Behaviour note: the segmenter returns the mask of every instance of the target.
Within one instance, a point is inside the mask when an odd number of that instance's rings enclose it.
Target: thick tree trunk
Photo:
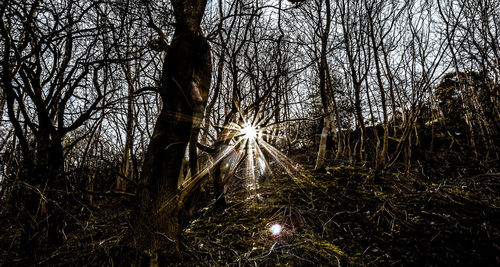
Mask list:
[[[153,253],[159,249],[170,251],[179,248],[180,221],[184,210],[183,197],[190,196],[189,192],[178,190],[177,185],[179,172],[195,118],[202,117],[209,90],[211,75],[211,56],[210,47],[201,30],[200,24],[207,0],[193,1],[188,4],[179,0],[172,0],[177,23],[173,39],[165,57],[160,85],[158,89],[163,101],[163,107],[157,120],[145,159],[138,192],[139,203],[132,219],[133,244],[136,248]]]
[[[24,207],[20,216],[20,220],[26,222],[21,237],[21,244],[28,253],[36,253],[52,245],[58,245],[63,241],[60,231],[63,223],[61,210],[54,203],[61,203],[61,194],[56,191],[65,187],[60,179],[63,165],[63,153],[60,138],[56,136],[52,136],[48,131],[41,131],[37,137],[34,164],[24,167],[26,171],[21,175],[21,179],[26,183],[19,192],[16,201],[22,201]],[[30,164],[31,160],[25,163]]]

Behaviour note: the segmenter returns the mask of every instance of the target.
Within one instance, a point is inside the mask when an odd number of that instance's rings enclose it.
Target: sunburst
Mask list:
[[[254,200],[258,195],[259,183],[257,178],[261,175],[268,174],[272,177],[275,175],[268,159],[269,158],[283,169],[289,175],[293,177],[295,173],[301,169],[301,165],[296,163],[268,142],[271,139],[277,139],[284,138],[269,134],[271,127],[279,127],[278,122],[271,125],[265,125],[269,118],[267,117],[261,118],[260,112],[254,115],[249,115],[239,112],[239,116],[241,120],[222,127],[229,133],[224,136],[227,145],[208,163],[195,175],[190,179],[184,182],[183,187],[200,179],[226,159],[231,158],[238,158],[238,160],[231,160],[232,165],[228,169],[231,173],[238,167],[245,171],[245,181],[247,191],[249,195],[248,199]],[[238,154],[235,157],[231,155]],[[245,164],[239,164],[240,162]]]

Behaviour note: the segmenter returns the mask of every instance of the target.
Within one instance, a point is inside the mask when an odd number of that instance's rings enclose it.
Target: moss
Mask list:
[[[313,266],[348,265],[447,265],[451,262],[459,262],[463,265],[481,264],[487,266],[498,265],[496,240],[500,240],[500,227],[498,220],[500,197],[498,193],[498,176],[483,176],[481,180],[423,177],[420,172],[407,175],[396,173],[374,174],[364,168],[338,166],[327,168],[327,173],[316,173],[308,169],[292,177],[279,175],[262,184],[258,193],[263,197],[252,201],[246,199],[248,195],[244,189],[236,190],[232,189],[227,197],[227,207],[223,212],[215,210],[212,204],[198,211],[197,216],[182,232],[183,249],[179,254],[164,256],[169,264],[183,266],[204,264],[216,266],[223,265]],[[117,263],[132,262],[138,258],[134,251],[118,250],[109,251],[120,235],[119,220],[110,218],[127,217],[126,212],[109,212],[115,210],[115,205],[108,205],[106,209],[101,207],[84,221],[87,230],[76,233],[67,227],[68,241],[78,253],[61,255],[73,265],[89,264],[87,258],[96,258],[90,265],[107,265],[109,258],[108,254],[116,255]],[[274,237],[268,229],[273,223],[280,223],[284,228],[279,237]],[[4,247],[9,247],[11,242],[3,242]],[[102,239],[108,241],[97,246]],[[80,259],[74,259],[73,255],[79,255]]]
[[[296,239],[297,245],[295,249],[295,253],[306,259],[310,260],[310,259],[325,263],[328,262],[333,263],[337,262],[337,259],[344,257],[344,253],[336,246],[328,242],[324,241],[316,241],[312,239]]]
[[[206,216],[194,221],[184,233],[187,243],[204,243],[203,248],[197,248],[209,254],[217,250],[224,254],[223,262],[228,263],[261,264],[281,266],[286,265],[334,265],[339,262],[343,265],[367,265],[374,261],[382,265],[395,262],[413,264],[420,262],[423,254],[434,255],[438,252],[445,253],[447,247],[442,245],[449,240],[471,240],[475,233],[470,232],[471,238],[463,235],[468,232],[459,227],[462,218],[456,217],[455,213],[472,219],[465,227],[471,227],[478,216],[487,216],[495,211],[489,211],[478,195],[469,189],[458,185],[447,185],[417,178],[413,176],[405,176],[395,173],[386,173],[377,183],[366,180],[371,171],[362,168],[344,167],[330,167],[325,174],[317,173],[307,170],[292,178],[286,176],[276,177],[272,181],[262,184],[259,193],[263,196],[261,201],[245,201],[246,192],[237,192],[230,197],[231,201],[224,213],[217,213],[212,210],[206,211]],[[281,223],[285,229],[277,240],[268,230],[272,223]],[[440,262],[441,258],[435,257],[432,262]],[[481,214],[481,210],[487,210],[486,215]],[[418,249],[404,250],[409,247]],[[452,231],[458,231],[458,236]],[[221,263],[211,262],[216,265]]]

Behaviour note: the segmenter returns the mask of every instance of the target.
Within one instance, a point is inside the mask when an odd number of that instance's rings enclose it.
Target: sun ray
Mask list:
[[[235,149],[240,143],[244,141],[245,140],[239,139],[241,140],[237,140],[235,144],[227,146],[226,148],[215,156],[214,160],[210,162],[196,174],[192,176],[192,178],[183,182],[182,187],[184,188],[188,187],[192,184],[196,182],[203,177],[208,174],[208,172],[212,170],[219,163],[226,158],[229,154],[235,150]]]
[[[253,199],[256,194],[257,189],[257,185],[255,176],[254,157],[254,148],[250,146],[254,145],[254,143],[253,142],[249,142],[248,146],[247,165],[247,174],[249,178],[247,185],[250,197],[251,198]]]
[[[275,159],[278,164],[284,168],[288,175],[292,176],[293,177],[294,176],[294,172],[298,171],[298,167],[296,167],[298,164],[292,162],[292,160],[288,158],[288,157],[278,150],[263,140],[262,141],[262,147]]]
[[[260,148],[260,146],[258,146],[256,147],[259,154],[263,160],[265,165],[265,167],[271,175],[271,178],[274,178],[274,174],[267,159],[264,155],[264,154]]]
[[[198,182],[203,177],[216,167],[227,158],[231,156],[232,152],[236,154],[235,158],[230,159],[229,166],[225,166],[225,171],[232,175],[240,165],[241,163],[245,163],[245,183],[249,198],[253,200],[258,196],[257,191],[259,187],[258,182],[259,175],[265,175],[270,174],[273,178],[275,175],[269,160],[275,161],[286,173],[292,177],[298,170],[297,166],[300,166],[272,145],[267,142],[268,139],[282,139],[286,137],[272,133],[276,130],[285,129],[285,127],[275,123],[266,125],[272,117],[276,110],[266,115],[260,110],[243,113],[240,106],[235,103],[239,118],[235,121],[223,126],[217,126],[224,132],[220,138],[227,146],[213,157],[199,172],[190,179],[185,181],[181,187],[187,187]]]

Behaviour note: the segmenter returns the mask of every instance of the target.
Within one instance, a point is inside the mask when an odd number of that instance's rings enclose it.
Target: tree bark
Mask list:
[[[132,220],[133,245],[138,249],[153,253],[159,249],[170,251],[179,250],[180,221],[183,215],[182,210],[190,208],[183,205],[183,196],[190,195],[177,189],[177,181],[181,165],[195,118],[203,116],[203,111],[207,100],[211,78],[211,49],[201,30],[200,23],[205,10],[206,0],[190,1],[189,3],[179,0],[172,0],[176,22],[175,34],[165,56],[160,84],[158,89],[162,99],[163,106],[156,123],[146,155],[138,191],[139,203]]]
[[[331,10],[330,1],[326,0],[326,24],[321,37],[321,44],[319,74],[319,86],[321,99],[324,115],[324,121],[323,125],[315,168],[316,171],[322,171],[325,169],[324,162],[326,151],[326,144],[328,133],[331,123],[331,116],[329,106],[330,106],[328,96],[326,92],[327,75],[329,75],[328,65],[327,58],[327,44],[330,30],[331,20]],[[321,15],[321,5],[319,8],[318,14]],[[321,16],[318,17],[322,20]]]
[[[324,117],[324,121],[322,129],[317,157],[315,167],[315,171],[325,171],[325,164],[326,148],[328,133],[331,123],[332,120],[330,115],[328,115]]]
[[[386,98],[384,86],[382,79],[382,72],[380,64],[379,49],[380,45],[376,41],[374,26],[373,18],[374,14],[373,6],[367,7],[367,9],[369,12],[368,17],[369,35],[371,42],[375,65],[377,82],[379,87],[381,102],[382,109],[383,113],[383,127],[384,131],[382,147],[380,154],[377,154],[377,157],[375,169],[380,170],[385,169],[386,165],[386,161],[388,152],[388,115],[386,102]]]

